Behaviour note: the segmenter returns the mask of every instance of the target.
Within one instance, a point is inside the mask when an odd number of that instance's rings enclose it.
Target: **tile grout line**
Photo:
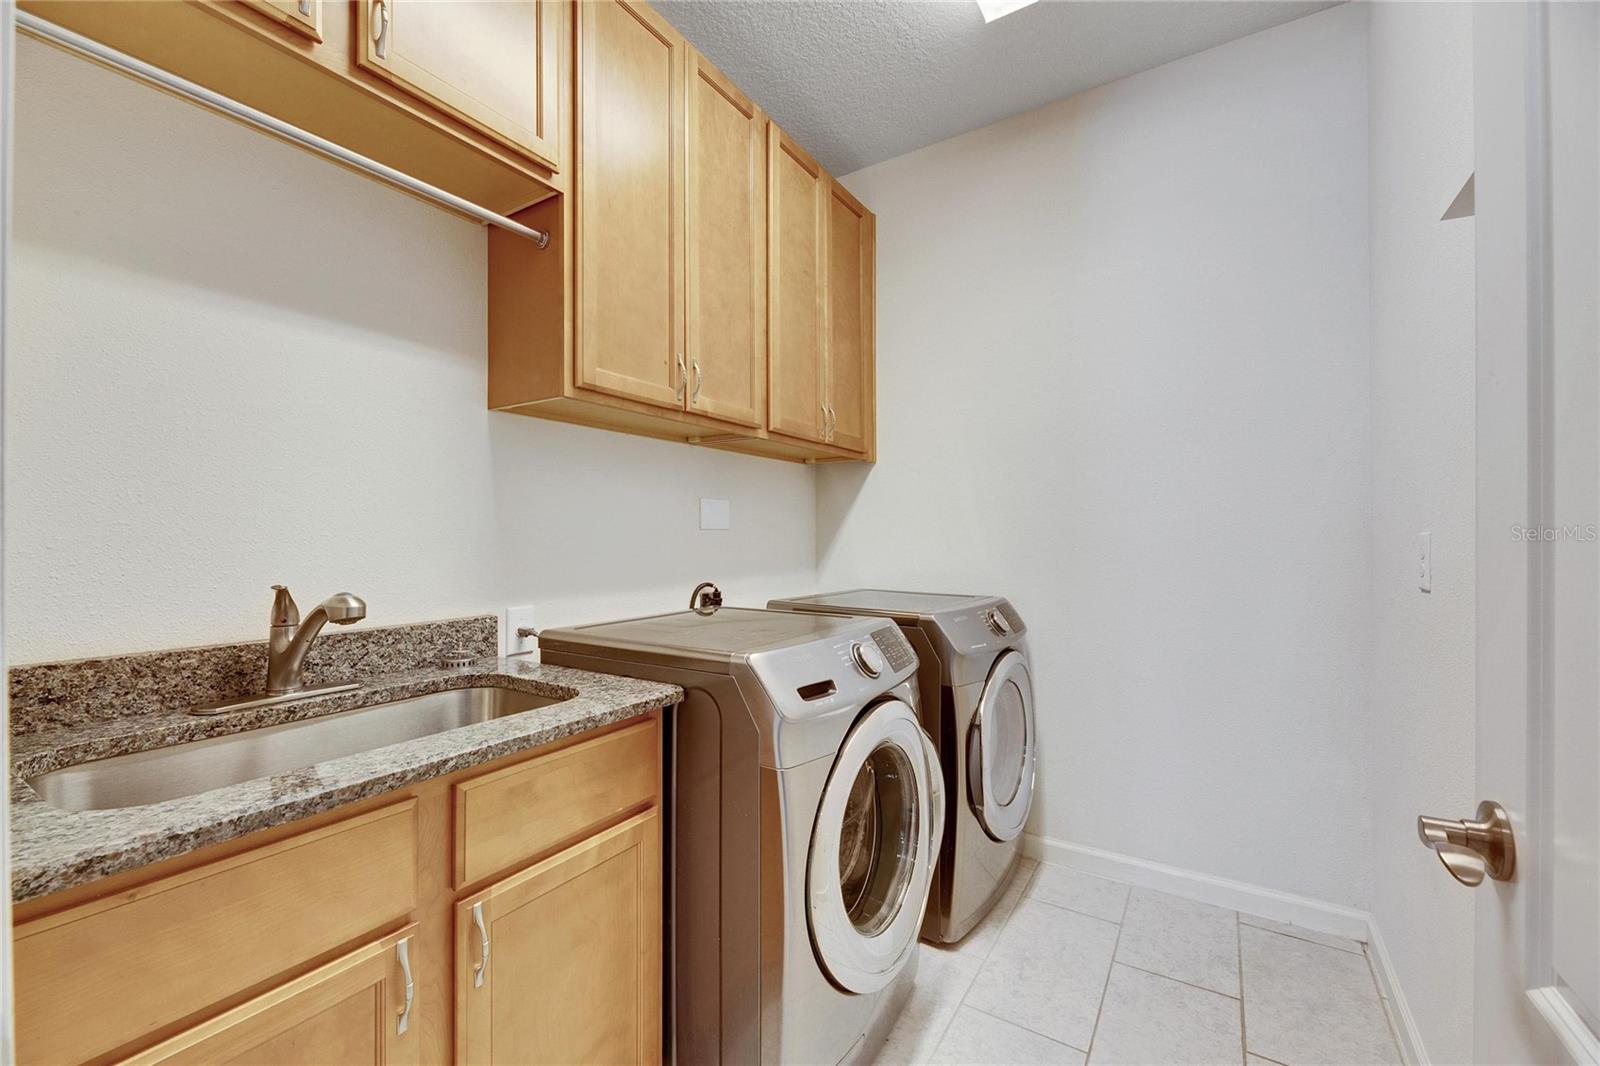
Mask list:
[[[1390,1037],[1395,1049],[1397,1062],[1404,1064],[1407,1062],[1403,1044],[1401,1040],[1397,1021],[1393,1007],[1382,982],[1378,977],[1376,964],[1369,949],[1362,951],[1368,965],[1368,969],[1376,991]]]
[[[1244,991],[1244,970],[1242,956],[1242,929],[1245,924],[1241,916],[1236,911],[1236,949],[1238,960],[1239,1004],[1241,1059],[1243,1066],[1249,1066],[1248,1040],[1246,1026]]]
[[[1034,902],[1059,910],[1109,924],[1120,926],[1122,922],[1121,918],[1114,920],[1073,908],[1038,897],[1023,897]],[[1124,907],[1124,915],[1126,908],[1126,903]],[[1023,900],[1019,899],[1019,903]]]
[[[1313,939],[1307,936],[1261,925],[1243,920],[1242,913],[1240,917],[1241,924],[1265,932],[1275,933],[1305,942],[1351,954],[1364,954],[1367,946],[1364,942],[1348,938],[1340,938],[1357,945],[1356,949],[1345,948],[1340,946]],[[1322,935],[1333,936],[1331,933]]]
[[[1117,924],[1117,935],[1114,941],[1112,955],[1108,962],[1107,972],[1102,988],[1101,998],[1097,1006],[1096,1015],[1088,1047],[1085,1051],[1085,1066],[1089,1063],[1099,1026],[1103,1013],[1106,996],[1112,974],[1117,963],[1116,958],[1124,926],[1121,920]],[[1123,917],[1125,920],[1128,904],[1131,900],[1131,887],[1129,898],[1124,904]]]
[[[1144,967],[1113,959],[1114,965],[1118,965],[1193,989],[1222,997],[1240,1001],[1242,997],[1223,992]]]
[[[1002,919],[986,951],[977,961],[962,990],[962,994],[950,1016],[932,1046],[932,1052],[936,1055],[961,1009],[967,1005],[966,1000],[981,971],[1022,901],[1027,898],[1027,890],[1031,885],[1040,864],[1036,860],[1033,869],[1028,871],[1011,906]]]
[[[977,1006],[963,1004],[967,1008],[1008,1025],[1084,1055],[1087,1057],[1087,1051],[1048,1035],[1037,1031],[1010,1019],[1002,1017]]]

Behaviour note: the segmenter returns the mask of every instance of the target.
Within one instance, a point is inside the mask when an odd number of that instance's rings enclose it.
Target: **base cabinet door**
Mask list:
[[[567,849],[456,904],[458,1058],[467,1063],[660,1063],[662,1050],[661,1008],[663,999],[660,822],[654,808]]]
[[[291,981],[124,1061],[141,1066],[192,1064],[198,1066],[221,1063],[260,1066],[310,1062],[323,1066],[409,1066],[418,1062],[417,1017],[414,1010],[415,925],[365,946]]]
[[[774,123],[769,124],[769,349],[770,431],[818,443],[825,440],[823,344],[824,222],[826,175],[819,165]]]
[[[873,435],[872,421],[874,416],[873,345],[874,216],[837,182],[830,179],[827,204],[826,357],[826,439],[832,445],[865,454]]]

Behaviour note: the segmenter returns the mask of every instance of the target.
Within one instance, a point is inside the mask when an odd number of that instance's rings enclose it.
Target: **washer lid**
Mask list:
[[[1000,843],[1019,836],[1030,812],[1033,795],[1037,735],[1031,679],[1024,655],[1014,651],[1003,654],[992,668],[967,735],[968,799],[971,809],[987,835]]]
[[[939,830],[927,754],[929,746],[911,708],[899,700],[887,700],[866,711],[847,735],[825,785],[814,825],[807,867],[807,909],[812,941],[821,966],[833,982],[848,992],[865,993],[881,989],[896,977],[915,949],[933,873]]]

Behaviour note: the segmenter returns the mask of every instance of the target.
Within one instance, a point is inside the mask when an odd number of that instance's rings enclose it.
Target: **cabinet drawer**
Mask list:
[[[417,854],[416,800],[406,801],[20,925],[15,940],[17,1055],[23,1062],[77,1062],[109,1052],[408,915],[416,901]]]
[[[651,719],[456,785],[456,883],[459,887],[527,861],[655,801],[659,793],[660,761],[657,718]]]

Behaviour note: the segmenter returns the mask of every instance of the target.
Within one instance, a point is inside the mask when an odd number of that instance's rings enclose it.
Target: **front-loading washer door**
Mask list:
[[[885,700],[866,711],[847,734],[825,785],[812,835],[807,874],[808,913],[813,945],[827,976],[845,991],[863,993],[879,990],[895,978],[915,948],[933,870],[935,804],[930,793],[928,747],[914,711],[900,700]]]
[[[997,660],[985,685],[968,734],[967,767],[969,805],[987,835],[1001,843],[1017,838],[1026,822],[1033,798],[1036,748],[1036,724],[1032,686],[1026,659],[1020,652],[1008,651]]]

